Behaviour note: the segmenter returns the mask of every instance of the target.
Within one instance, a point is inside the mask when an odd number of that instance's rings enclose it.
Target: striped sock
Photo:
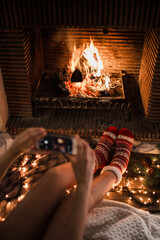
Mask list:
[[[105,171],[113,171],[115,174],[117,178],[116,184],[114,185],[118,185],[120,182],[122,178],[123,173],[126,171],[128,164],[134,139],[132,132],[128,129],[122,128],[124,129],[119,130],[119,133],[116,141],[115,152],[115,153],[111,162],[109,165],[103,168],[102,173]]]
[[[95,169],[94,171],[98,170],[96,169],[101,169],[108,164],[109,164],[108,159],[109,153],[115,141],[118,134],[118,131],[116,127],[109,127],[103,134],[100,139],[95,149],[96,160],[95,163]]]

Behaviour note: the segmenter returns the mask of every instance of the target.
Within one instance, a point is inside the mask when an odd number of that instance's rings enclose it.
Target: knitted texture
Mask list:
[[[110,151],[114,144],[117,136],[118,135],[118,131],[116,127],[109,127],[103,134],[100,139],[95,149],[96,160],[95,163],[95,170],[100,169],[102,169],[105,165],[109,164],[109,155]]]
[[[130,156],[133,143],[134,140],[132,132],[129,130],[124,128],[124,129],[119,130],[119,133],[116,142],[115,149],[115,153],[111,162],[109,165],[103,168],[102,173],[105,171],[113,171],[117,177],[117,181],[116,181],[115,185],[117,185],[120,183],[123,173],[125,172],[128,165],[129,159]]]
[[[143,240],[160,239],[160,216],[153,215],[146,211],[138,209],[124,203],[111,200],[103,200],[99,205],[90,212],[86,223],[86,227],[84,235],[84,239],[107,240]]]

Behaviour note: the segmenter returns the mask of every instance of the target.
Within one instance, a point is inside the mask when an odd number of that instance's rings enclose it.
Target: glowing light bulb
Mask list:
[[[146,205],[147,203],[145,200],[144,204]]]
[[[21,177],[25,177],[25,173],[27,172],[27,167],[23,167],[22,169],[21,167],[20,175],[21,173]]]
[[[33,167],[37,166],[37,163],[36,162],[32,162],[31,164]]]
[[[137,180],[137,178],[134,179]]]
[[[133,197],[129,197],[129,200],[133,199],[131,198]]]
[[[140,177],[140,180],[143,181],[145,179],[142,177]]]
[[[19,202],[24,199],[25,195],[24,194],[18,197],[18,202]]]
[[[13,172],[17,170],[16,166],[15,168],[14,166],[12,169]]]
[[[153,195],[154,194],[157,192],[153,191]]]
[[[28,189],[29,188],[29,184],[27,183],[26,182],[23,186],[23,188]]]
[[[5,218],[0,217],[0,222],[6,221],[5,220]]]
[[[26,166],[25,168],[24,166],[22,169],[23,172],[26,172],[27,170]]]
[[[109,196],[109,192],[107,192],[107,196]]]
[[[139,198],[142,202],[143,198],[142,197]]]
[[[40,158],[42,156],[40,154],[36,154],[35,158]]]
[[[129,180],[126,184],[126,186],[129,186],[130,185],[130,181]]]
[[[21,163],[23,167],[27,162],[27,161],[30,159],[26,156],[22,162],[23,163]]]
[[[158,203],[159,203],[159,200],[155,201]]]

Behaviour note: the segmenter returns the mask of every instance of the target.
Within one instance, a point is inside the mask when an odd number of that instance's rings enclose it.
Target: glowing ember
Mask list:
[[[85,49],[85,45],[79,48],[74,47],[72,57],[69,68],[71,72],[71,74],[77,69],[81,72],[83,77],[83,81],[81,82],[71,82],[71,78],[67,81],[65,81],[65,85],[68,90],[69,90],[71,98],[72,97],[97,97],[101,95],[101,93],[110,89],[111,82],[109,76],[104,72],[103,68],[103,64],[100,58],[98,51],[98,50],[94,45],[92,40],[90,44]]]

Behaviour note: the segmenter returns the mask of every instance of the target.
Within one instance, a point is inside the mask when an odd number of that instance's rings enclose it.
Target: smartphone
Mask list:
[[[46,136],[37,143],[35,144],[35,148],[40,150],[53,151],[54,151],[62,153],[66,153],[74,155],[78,154],[77,153],[77,141],[75,137],[64,136],[62,135],[57,135],[48,133]]]

